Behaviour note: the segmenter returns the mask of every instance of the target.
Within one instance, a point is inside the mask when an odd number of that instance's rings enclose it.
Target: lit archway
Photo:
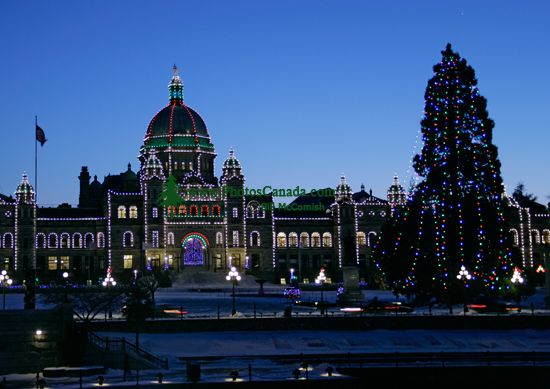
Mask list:
[[[183,237],[182,242],[182,262],[183,266],[203,266],[205,261],[206,253],[209,246],[209,242],[206,236],[202,234],[197,232],[193,232],[188,234]]]

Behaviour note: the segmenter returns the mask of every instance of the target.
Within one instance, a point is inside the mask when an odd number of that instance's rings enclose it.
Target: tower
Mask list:
[[[169,84],[169,103],[155,115],[148,126],[140,156],[142,164],[149,150],[155,150],[162,165],[165,177],[172,174],[178,183],[204,184],[217,186],[217,181],[214,175],[214,162],[216,154],[205,123],[198,113],[184,103],[184,87],[176,66],[174,65],[172,78]]]
[[[16,201],[15,230],[14,239],[14,270],[20,270],[35,269],[34,241],[35,231],[36,213],[35,192],[29,181],[26,173],[23,173],[22,180],[15,191]]]
[[[351,187],[347,182],[345,176],[342,175],[335,192],[335,202],[332,207],[332,212],[334,220],[334,224],[337,248],[338,262],[339,267],[348,266],[356,266],[358,258],[356,237],[357,231],[356,206],[352,196],[353,194]]]
[[[246,236],[244,187],[245,179],[242,173],[241,164],[235,156],[233,149],[230,149],[228,158],[224,162],[220,182],[222,186],[222,192],[224,196],[224,204],[226,220],[226,243],[227,241],[226,255],[228,266],[245,267]]]

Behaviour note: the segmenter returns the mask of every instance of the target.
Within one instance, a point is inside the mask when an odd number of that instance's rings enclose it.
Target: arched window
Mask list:
[[[542,235],[542,242],[545,244],[550,244],[550,229],[544,229]]]
[[[79,233],[74,233],[73,236],[72,247],[75,248],[82,248],[82,235]]]
[[[358,232],[357,233],[357,244],[360,246],[365,246],[367,242],[366,241],[366,236],[364,232],[360,231]]]
[[[123,247],[133,247],[134,245],[134,237],[132,232],[130,231],[125,231],[123,235]]]
[[[103,232],[98,232],[97,235],[97,247],[100,248],[104,248],[105,246],[105,237]]]
[[[287,238],[285,233],[281,232],[277,234],[277,246],[280,247],[287,247]]]
[[[520,245],[519,244],[519,234],[517,229],[510,229],[510,233],[512,236],[513,240],[513,244],[516,246]]]
[[[218,205],[214,205],[212,208],[212,215],[218,217],[219,217],[221,213],[220,206]]]
[[[190,216],[196,216],[194,217],[198,216],[198,207],[195,205],[191,205],[190,208]]]
[[[85,233],[84,238],[84,248],[91,248],[94,242],[94,236],[92,233],[88,232],[89,233]]]
[[[13,234],[11,233],[5,233],[3,236],[3,247],[6,248],[13,248]]]
[[[138,217],[138,207],[133,205],[129,207],[129,218],[132,219],[137,219]]]
[[[216,235],[216,245],[218,246],[222,246],[223,244],[223,236],[222,232],[217,232]]]
[[[60,236],[60,248],[70,248],[70,235],[67,233],[62,233]]]
[[[178,209],[178,214],[180,215],[184,215],[184,217],[187,213],[187,209],[186,206],[182,204],[183,205],[180,205]]]
[[[201,216],[208,216],[209,214],[209,209],[208,205],[202,205],[201,208]]]
[[[250,246],[255,247],[260,246],[260,235],[258,231],[252,231],[250,235]]]
[[[300,243],[301,247],[309,247],[309,234],[306,232],[302,232],[300,235]]]
[[[237,218],[238,216],[238,207],[237,209],[236,207],[232,209],[232,214],[233,218]]]
[[[293,232],[290,232],[288,236],[288,241],[289,247],[297,247],[298,245],[298,237],[297,233]]]
[[[325,232],[322,237],[323,241],[323,247],[332,247],[332,236],[329,232]]]
[[[126,218],[126,207],[122,205],[118,207],[118,217],[119,219],[123,219]]]
[[[531,230],[532,235],[532,239],[533,243],[538,244],[540,244],[541,243],[540,238],[540,234],[538,230],[534,229]]]
[[[35,247],[38,248],[46,248],[46,237],[44,233],[38,233],[36,236],[36,242]]]
[[[175,243],[174,234],[173,232],[169,232],[167,235],[167,244],[170,245],[174,245]]]
[[[311,235],[311,243],[312,247],[321,247],[321,237],[319,233],[317,232],[313,232]]]
[[[53,233],[50,233],[48,236],[48,248],[58,248],[58,238],[57,234]]]
[[[376,243],[377,239],[377,235],[376,232],[372,231],[368,233],[368,236],[367,243],[369,247],[373,247]]]
[[[176,207],[174,206],[168,206],[167,209],[167,216],[175,216],[176,214]]]

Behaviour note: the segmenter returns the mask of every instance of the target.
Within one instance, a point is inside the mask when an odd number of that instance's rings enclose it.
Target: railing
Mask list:
[[[92,332],[88,332],[88,340],[98,348],[103,351],[117,351],[130,352],[151,363],[163,369],[168,369],[168,359],[160,357],[140,348],[133,343],[129,341],[124,337],[120,338],[101,337]]]

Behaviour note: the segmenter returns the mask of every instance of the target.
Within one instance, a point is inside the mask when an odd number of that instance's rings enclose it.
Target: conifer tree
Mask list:
[[[422,180],[414,188],[405,206],[398,210],[384,227],[375,251],[376,264],[396,293],[419,298],[433,297],[448,301],[459,299],[463,296],[482,294],[495,295],[507,293],[510,289],[510,280],[514,269],[512,263],[512,245],[509,237],[500,166],[496,148],[492,142],[493,121],[488,116],[486,99],[479,94],[474,71],[448,44],[439,63],[434,66],[434,76],[429,80],[425,95],[425,108],[421,126],[424,144],[422,150],[413,160],[413,167]],[[471,278],[460,277],[460,269],[466,269]]]
[[[175,210],[179,205],[183,203],[183,200],[179,193],[179,189],[175,178],[171,173],[167,179],[166,183],[163,185],[163,189],[160,195],[159,202],[160,205],[166,207],[168,211],[168,214],[175,214]]]

